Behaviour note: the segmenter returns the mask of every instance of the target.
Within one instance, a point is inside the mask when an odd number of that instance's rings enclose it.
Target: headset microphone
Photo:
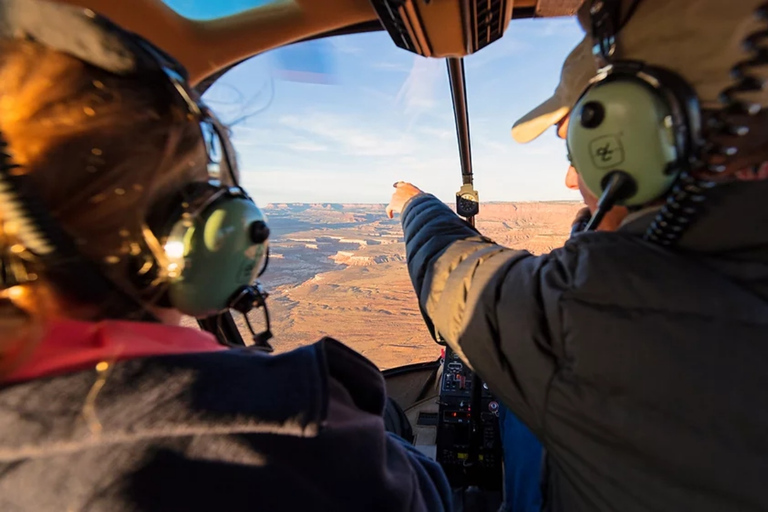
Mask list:
[[[598,201],[596,212],[585,226],[584,231],[593,231],[598,227],[607,213],[619,202],[625,200],[633,195],[636,191],[637,187],[633,178],[628,174],[622,171],[615,171],[605,176],[603,188],[604,190]]]

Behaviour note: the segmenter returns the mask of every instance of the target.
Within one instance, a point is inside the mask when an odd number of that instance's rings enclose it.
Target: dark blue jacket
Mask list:
[[[450,489],[439,466],[384,429],[385,386],[381,374],[372,363],[336,341],[327,339],[282,355],[268,356],[244,349],[198,354],[172,355],[131,359],[114,364],[101,382],[95,369],[13,384],[0,389],[0,508],[3,512],[88,511],[366,511],[450,511]]]

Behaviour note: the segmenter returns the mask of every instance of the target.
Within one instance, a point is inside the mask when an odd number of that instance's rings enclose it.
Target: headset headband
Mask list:
[[[143,75],[161,75],[176,92],[190,114],[203,123],[209,124],[221,143],[229,173],[233,183],[237,184],[236,158],[225,128],[203,103],[188,81],[188,74],[184,66],[164,51],[139,35],[124,29],[106,18],[90,10],[41,0],[0,0],[0,39],[27,39],[62,53],[68,54],[95,67],[120,76]]]
[[[0,38],[32,40],[42,45],[70,55],[101,69],[119,75],[128,75],[160,70],[162,66],[172,62],[176,62],[174,68],[186,79],[186,71],[173,59],[159,49],[155,49],[168,63],[159,62],[156,56],[145,51],[147,42],[135,34],[128,31],[88,9],[40,0],[0,0]]]

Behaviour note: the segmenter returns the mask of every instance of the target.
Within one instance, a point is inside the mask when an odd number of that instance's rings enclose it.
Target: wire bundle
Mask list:
[[[719,144],[711,142],[705,146],[700,162],[693,166],[691,171],[683,172],[669,194],[665,203],[644,235],[644,239],[666,246],[670,246],[676,243],[701,211],[707,197],[707,192],[721,182],[728,167],[727,163],[737,155],[739,150],[737,146]],[[761,104],[744,99],[743,95],[763,91],[764,81],[751,73],[756,67],[768,66],[768,4],[764,2],[753,14],[765,27],[752,33],[743,42],[743,48],[749,54],[748,58],[737,63],[731,70],[731,75],[735,83],[722,91],[718,98],[723,107],[708,118],[705,129],[709,136],[744,137],[749,133],[749,128],[742,123],[746,116],[753,116],[761,111]]]

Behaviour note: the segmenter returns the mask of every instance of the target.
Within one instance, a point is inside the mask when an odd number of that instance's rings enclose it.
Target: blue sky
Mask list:
[[[238,152],[244,185],[259,203],[292,202],[388,202],[392,183],[402,178],[451,202],[461,183],[457,144],[445,60],[423,58],[395,47],[385,32],[343,36],[304,43],[258,55],[225,74],[204,97],[225,122],[234,122],[233,140]],[[574,18],[513,20],[504,38],[465,60],[475,182],[482,201],[516,201],[578,199],[578,194],[564,188],[564,177],[567,166],[565,146],[551,130],[532,143],[520,146],[511,139],[510,128],[515,120],[549,96],[556,86],[562,61],[583,35]],[[191,0],[168,0],[169,5],[192,17],[202,18],[231,13],[232,4],[216,3],[218,11]],[[253,4],[256,0],[232,0],[237,10]],[[295,71],[310,72],[297,77]]]

